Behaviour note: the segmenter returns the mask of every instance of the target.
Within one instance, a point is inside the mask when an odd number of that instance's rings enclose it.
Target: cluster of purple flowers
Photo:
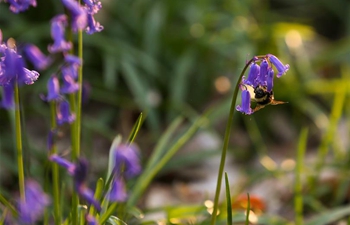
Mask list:
[[[250,115],[259,109],[269,104],[283,104],[284,102],[274,100],[273,91],[274,70],[272,66],[276,68],[278,72],[276,77],[279,78],[289,70],[289,64],[284,65],[277,57],[271,54],[267,54],[266,56],[260,57],[255,57],[252,61],[250,66],[250,70],[247,79],[243,76],[240,86],[242,91],[242,103],[235,108],[244,114]],[[251,108],[251,102],[257,102],[259,107]],[[260,61],[260,65],[258,64]]]
[[[32,63],[36,70],[45,70],[51,65],[55,58],[54,54],[61,53],[65,59],[59,70],[60,74],[53,74],[48,80],[47,84],[48,94],[42,98],[46,101],[57,103],[57,110],[56,117],[58,125],[73,122],[75,118],[74,114],[70,112],[69,102],[65,100],[64,95],[74,93],[78,91],[80,87],[77,81],[78,75],[78,70],[82,63],[80,58],[70,54],[73,48],[73,43],[66,40],[65,35],[66,29],[70,28],[74,32],[85,30],[89,35],[103,30],[103,26],[94,19],[94,15],[103,7],[99,0],[83,0],[83,6],[74,0],[60,0],[65,8],[68,15],[61,14],[54,17],[51,21],[51,35],[53,40],[52,44],[48,46],[48,50],[51,55],[47,56],[36,46],[32,44],[25,45],[24,54],[28,60]],[[14,107],[14,89],[16,85],[29,85],[34,83],[38,78],[40,74],[36,71],[26,69],[23,57],[17,51],[14,40],[10,39],[4,44],[1,31],[0,29],[0,85],[3,89],[1,107],[8,109]],[[25,184],[25,198],[18,200],[19,224],[32,224],[41,219],[45,208],[49,205],[50,201],[49,197],[43,192],[39,184],[32,180],[28,180]],[[88,166],[86,160],[81,158],[74,164],[54,154],[49,159],[65,167],[73,177],[76,191],[84,199],[89,203],[95,206],[96,210],[101,210],[100,202],[93,198],[93,192],[86,186],[87,170]],[[10,10],[15,13],[23,12],[31,6],[36,7],[37,3],[36,0],[0,0],[10,5]],[[92,216],[87,215],[88,224],[97,224],[97,222]],[[49,148],[51,148],[55,131],[50,132]],[[4,224],[14,224],[8,221],[12,219],[8,216]]]
[[[50,203],[50,198],[43,191],[41,187],[36,181],[32,180],[27,180],[25,184],[25,199],[21,199],[19,202],[19,209],[20,221],[25,224],[33,224],[33,223],[41,218],[45,209]]]
[[[111,189],[108,195],[110,201],[123,202],[127,199],[127,195],[125,187],[125,179],[129,179],[134,177],[138,175],[141,171],[141,166],[139,158],[140,158],[139,154],[139,150],[137,146],[133,144],[121,144],[116,146],[113,152],[113,166],[112,164],[113,172],[113,176],[114,178],[112,184]]]
[[[14,107],[14,89],[15,85],[25,85],[23,84],[29,85],[33,84],[39,77],[39,72],[25,68],[25,64],[24,60],[21,55],[18,55],[14,40],[10,38],[7,43],[3,43],[1,29],[0,32],[0,84],[3,88],[3,96],[1,106],[4,108],[9,109]]]
[[[73,47],[73,44],[65,39],[65,30],[70,26],[74,32],[85,29],[88,34],[92,34],[96,32],[100,32],[103,28],[93,17],[102,7],[101,1],[95,0],[84,0],[84,5],[80,5],[77,1],[71,0],[62,0],[63,5],[67,9],[69,16],[62,14],[55,16],[51,21],[51,36],[54,42],[48,46],[48,51],[52,54],[62,53],[64,57],[64,61],[59,74],[53,74],[48,80],[47,87],[48,95],[42,99],[49,102],[53,101],[57,103],[57,122],[59,126],[65,123],[72,123],[75,119],[74,113],[71,113],[69,104],[62,95],[76,93],[80,88],[77,81],[78,77],[78,70],[82,63],[79,58],[69,53]],[[46,69],[53,61],[53,56],[47,56],[41,52],[39,48],[34,45],[30,44],[25,47],[24,51],[29,61],[33,64],[36,69],[41,70]]]
[[[17,13],[22,12],[26,10],[31,6],[36,7],[37,3],[36,4],[36,0],[4,0],[4,2],[8,2],[10,5],[10,9],[13,13]],[[0,1],[1,3],[1,0]]]
[[[138,148],[134,145],[126,145],[122,144],[113,149],[113,178],[110,190],[106,194],[109,201],[114,202],[123,202],[127,199],[127,195],[124,178],[128,179],[133,177],[137,175],[141,172],[141,167],[139,157]],[[73,163],[61,157],[56,154],[53,154],[48,158],[52,161],[65,168],[69,174],[73,177],[76,192],[84,199],[90,204],[94,206],[97,210],[101,210],[100,203],[94,197],[93,191],[86,186],[87,178],[88,164],[86,160],[82,158],[78,159],[77,163]]]

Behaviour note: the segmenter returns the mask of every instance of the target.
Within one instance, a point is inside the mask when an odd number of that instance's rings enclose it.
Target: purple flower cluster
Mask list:
[[[48,196],[43,192],[41,187],[36,181],[32,180],[27,180],[25,184],[25,199],[21,199],[19,202],[18,206],[19,210],[19,219],[22,225],[23,224],[33,224],[41,218],[43,214],[46,207],[50,204],[50,200]]]
[[[279,78],[289,70],[289,64],[285,65],[275,56],[271,54],[267,54],[266,56],[262,57],[255,57],[251,64],[247,79],[243,76],[240,86],[242,90],[241,98],[243,102],[235,108],[239,111],[245,114],[249,115],[262,108],[266,105],[272,104],[275,105],[279,104],[283,104],[284,102],[274,100],[273,91],[274,70],[272,66],[276,68],[278,72],[276,77]],[[251,102],[256,102],[257,106],[253,109],[251,106]],[[260,65],[257,63],[260,62]]]
[[[121,144],[117,145],[113,151],[113,168],[114,178],[109,194],[108,192],[108,197],[110,201],[121,202],[125,201],[127,199],[127,195],[125,185],[125,179],[129,179],[138,175],[141,171],[141,167],[139,154],[139,150],[136,145],[132,144]]]
[[[56,154],[53,154],[48,158],[52,161],[65,168],[69,174],[73,177],[75,189],[78,194],[79,194],[81,198],[85,199],[89,204],[93,205],[96,209],[100,211],[101,209],[100,203],[94,198],[94,194],[92,190],[88,188],[86,183],[87,179],[88,167],[88,163],[86,159],[81,158],[80,157],[76,163],[73,163],[61,157]]]
[[[92,34],[96,32],[99,32],[103,30],[103,26],[101,26],[99,22],[95,21],[94,16],[102,7],[101,1],[97,0],[83,0],[84,4],[83,6],[79,5],[77,1],[71,0],[61,0],[66,9],[69,11],[71,19],[71,26],[74,32],[85,29],[88,34]]]
[[[1,107],[9,109],[14,107],[14,102],[13,98],[14,94],[14,89],[15,85],[25,85],[23,84],[29,85],[33,84],[39,77],[39,72],[25,68],[25,63],[21,55],[18,54],[13,39],[9,39],[7,43],[3,43],[1,29],[0,31],[0,84],[3,88],[3,99],[2,97]]]
[[[4,0],[4,1],[9,3],[10,5],[10,9],[13,13],[17,13],[22,12],[26,10],[31,6],[36,7],[36,4],[37,6],[36,0]]]

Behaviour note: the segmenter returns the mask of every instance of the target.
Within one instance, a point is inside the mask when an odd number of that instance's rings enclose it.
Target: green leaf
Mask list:
[[[128,139],[128,142],[131,144],[134,140],[140,128],[143,121],[143,116],[142,112],[141,112],[135,124],[134,125],[132,130]]]
[[[350,206],[344,206],[346,207],[342,207],[327,211],[315,216],[311,219],[306,222],[305,225],[326,225],[337,221],[345,217],[350,215]]]
[[[225,179],[226,195],[226,203],[227,207],[226,205],[227,211],[227,224],[232,224],[232,207],[231,200],[230,187],[228,177],[226,171],[225,173]]]

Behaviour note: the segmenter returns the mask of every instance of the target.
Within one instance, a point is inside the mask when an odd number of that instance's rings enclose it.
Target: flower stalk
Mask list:
[[[211,225],[215,225],[218,209],[219,198],[221,189],[223,175],[226,158],[227,148],[228,150],[229,141],[232,125],[234,112],[235,112],[236,99],[237,99],[238,92],[240,88],[240,84],[243,76],[248,67],[252,62],[256,60],[256,58],[252,58],[251,60],[247,62],[240,75],[236,84],[233,95],[231,103],[229,115],[225,130],[224,141],[221,156],[218,174],[217,179],[216,190],[214,200],[214,205],[211,220]]]
[[[15,120],[16,140],[17,155],[18,173],[19,185],[20,199],[25,202],[25,186],[24,171],[23,156],[22,139],[21,122],[20,107],[20,103],[19,90],[17,82],[14,84],[15,100]]]
[[[60,196],[59,189],[60,191],[59,170],[58,166],[55,162],[50,165],[52,166],[53,184],[53,188],[54,208],[54,213],[55,225],[57,225],[61,224],[60,202]],[[51,103],[50,101],[51,117],[51,129],[52,131],[56,129],[57,128],[56,115],[56,102],[52,101]],[[50,154],[56,154],[57,152],[57,148],[55,144],[53,144],[51,150]]]

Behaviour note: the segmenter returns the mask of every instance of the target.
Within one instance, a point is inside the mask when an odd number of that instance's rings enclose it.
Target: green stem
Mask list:
[[[81,65],[78,70],[78,79],[79,89],[77,95],[77,99],[73,94],[70,96],[70,100],[72,108],[76,114],[76,119],[74,122],[71,127],[72,129],[72,136],[71,134],[72,140],[72,156],[73,160],[76,160],[80,155],[80,149],[81,127],[81,114],[82,92],[82,86],[83,74],[82,65]],[[78,212],[79,198],[76,192],[73,192],[72,201],[72,224],[78,224]],[[83,35],[81,30],[79,31],[78,32],[78,56],[82,63],[83,53]],[[79,4],[81,4],[81,0],[78,0]]]
[[[61,223],[60,204],[60,194],[59,192],[60,188],[59,173],[59,169],[58,164],[54,163],[51,163],[53,176],[53,187],[54,207],[54,215],[55,223],[56,225],[60,225]],[[56,102],[52,102],[50,103],[51,115],[51,131],[55,130],[57,128],[56,117]],[[51,154],[53,154],[57,153],[57,148],[55,144],[54,143],[51,150]]]
[[[25,186],[24,175],[23,154],[22,143],[21,126],[20,113],[20,109],[19,90],[17,82],[15,85],[15,119],[16,139],[17,155],[18,171],[19,187],[20,197],[22,201],[25,201]]]
[[[214,200],[214,206],[211,219],[211,225],[215,225],[218,209],[218,205],[220,193],[222,182],[224,167],[225,165],[226,155],[229,143],[231,128],[233,121],[233,117],[235,110],[236,101],[240,85],[240,83],[245,72],[249,65],[254,61],[255,61],[260,58],[264,58],[266,56],[257,56],[257,58],[255,57],[248,61],[242,71],[237,81],[234,91],[232,99],[231,104],[228,120],[225,131],[224,140],[221,156],[220,164],[218,173],[216,189]]]

